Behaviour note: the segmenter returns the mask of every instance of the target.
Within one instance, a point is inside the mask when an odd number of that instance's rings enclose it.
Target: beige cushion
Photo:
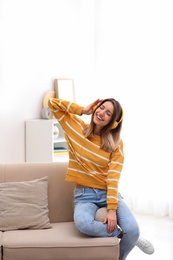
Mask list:
[[[95,218],[96,221],[103,222],[107,214],[107,208],[105,207],[101,207],[103,208],[100,208],[96,211]]]
[[[48,185],[48,178],[47,176],[40,179],[33,180],[29,181],[17,182],[12,182],[0,183],[0,229],[1,231],[21,229],[38,229],[51,228],[50,223],[48,215],[48,197],[47,193]]]
[[[3,258],[10,260],[49,260],[47,259],[56,260],[118,260],[119,244],[119,239],[116,237],[91,237],[84,235],[77,230],[75,226],[74,222],[63,222],[59,223],[52,223],[52,229],[32,230],[21,230],[4,232],[3,237]]]

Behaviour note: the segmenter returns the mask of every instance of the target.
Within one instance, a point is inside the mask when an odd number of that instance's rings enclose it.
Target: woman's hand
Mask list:
[[[87,106],[88,107],[83,108],[82,113],[83,114],[89,115],[93,113],[93,107],[97,106],[99,102],[100,104],[101,101],[102,100],[98,99],[96,100]]]
[[[111,233],[116,229],[117,223],[116,210],[109,210],[107,216],[105,218],[103,223],[106,224],[107,222],[108,228],[108,233]]]

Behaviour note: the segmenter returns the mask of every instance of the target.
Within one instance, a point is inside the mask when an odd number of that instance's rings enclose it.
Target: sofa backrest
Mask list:
[[[73,221],[73,196],[74,184],[65,181],[65,176],[67,168],[67,162],[61,162],[39,163],[33,163],[27,162],[24,163],[0,164],[0,182],[12,182],[27,181],[41,178],[48,175],[48,197],[49,217],[51,223],[62,222]]]

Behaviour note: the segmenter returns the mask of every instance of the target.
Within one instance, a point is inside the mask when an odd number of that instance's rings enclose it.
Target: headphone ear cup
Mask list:
[[[115,129],[118,125],[118,123],[119,122],[115,121],[112,127],[112,129]]]

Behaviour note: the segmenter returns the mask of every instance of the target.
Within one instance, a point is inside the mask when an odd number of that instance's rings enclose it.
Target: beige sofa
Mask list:
[[[0,164],[0,185],[12,183],[29,182],[33,180],[48,176],[48,218],[50,221],[50,228],[33,228],[8,230],[13,221],[7,221],[7,230],[1,231],[0,232],[0,241],[1,249],[0,260],[49,260],[71,260],[69,259],[78,260],[118,260],[119,248],[119,239],[115,237],[111,238],[96,238],[83,235],[75,228],[73,221],[73,193],[74,185],[65,181],[65,175],[67,167],[67,162],[56,163],[32,163]],[[19,224],[26,220],[21,216],[18,220],[18,224]],[[19,207],[16,205],[15,210],[17,211]],[[3,192],[7,193],[6,187]],[[21,198],[25,201],[25,197]],[[1,199],[3,201],[2,196]]]

